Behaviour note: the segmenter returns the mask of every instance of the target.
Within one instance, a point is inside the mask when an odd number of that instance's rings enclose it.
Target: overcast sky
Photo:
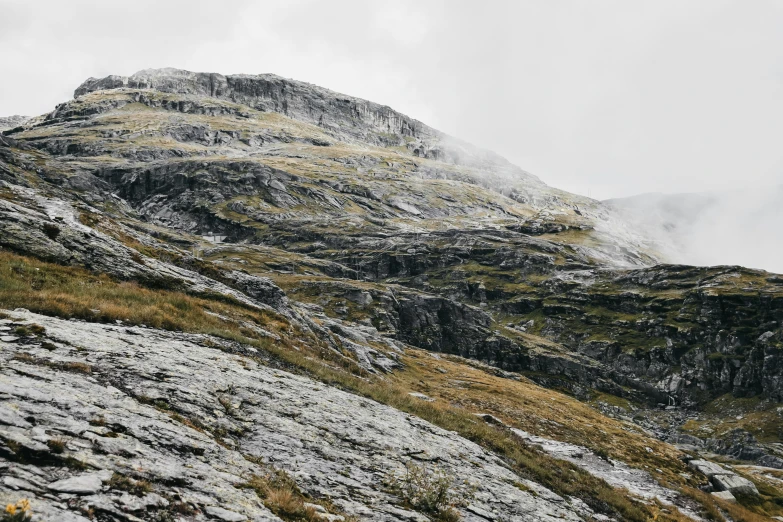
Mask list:
[[[84,79],[112,74],[128,75],[143,68],[166,67],[225,73],[273,73],[306,81],[388,105],[448,133],[495,150],[551,185],[601,199],[653,191],[680,192],[782,184],[783,176],[783,1],[658,0],[578,1],[553,0],[497,1],[325,1],[155,1],[0,0],[0,115],[45,113],[67,98]]]

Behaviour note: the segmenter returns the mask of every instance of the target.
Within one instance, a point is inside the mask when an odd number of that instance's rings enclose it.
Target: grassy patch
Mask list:
[[[783,414],[778,412],[779,404],[771,401],[764,401],[760,397],[736,398],[729,393],[708,403],[698,421],[691,419],[682,426],[681,431],[702,438],[716,438],[733,430],[740,429],[753,434],[759,442],[778,443],[783,436]]]
[[[354,518],[344,514],[329,503],[311,499],[299,489],[294,479],[283,470],[277,469],[267,465],[261,464],[263,473],[252,476],[243,486],[254,490],[266,507],[276,515],[287,522],[314,522],[324,519],[319,512],[327,512],[342,516],[344,520],[350,522]]]
[[[143,496],[152,491],[152,486],[147,480],[135,480],[119,473],[115,472],[107,483],[110,488],[116,490],[125,491],[137,496]]]
[[[83,319],[96,322],[111,322],[120,320],[129,324],[143,325],[170,330],[212,334],[238,341],[254,340],[264,344],[266,338],[248,331],[244,335],[237,332],[236,326],[220,317],[262,325],[265,329],[273,331],[287,328],[288,322],[271,312],[256,309],[242,304],[192,296],[176,291],[145,288],[133,282],[117,282],[105,275],[97,275],[81,268],[61,266],[6,252],[0,251],[0,307],[9,309],[25,308],[37,313],[59,317]]]
[[[26,353],[19,353],[14,356],[13,359],[28,364],[47,366],[52,368],[74,373],[80,373],[87,374],[92,373],[92,367],[88,364],[78,361],[52,361],[45,359],[38,358]]]

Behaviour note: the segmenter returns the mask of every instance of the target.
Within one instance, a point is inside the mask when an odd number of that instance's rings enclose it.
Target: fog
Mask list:
[[[647,194],[625,199],[611,200],[606,202],[618,209],[644,233],[658,242],[657,247],[669,262],[700,265],[740,265],[783,274],[783,186],[754,189],[744,189],[732,191],[666,195],[662,194]]]
[[[663,0],[657,2],[536,0],[470,2],[465,0],[400,0],[393,2],[291,0],[284,2],[240,0],[137,0],[133,2],[72,0],[0,0],[0,48],[4,49],[0,88],[0,115],[45,113],[67,98],[84,79],[112,74],[129,75],[144,68],[171,67],[228,74],[269,72],[309,82],[388,105],[456,137],[493,150],[553,186],[598,199],[623,197],[645,193],[731,192],[747,188],[742,202],[715,207],[723,210],[697,218],[703,225],[679,240],[688,248],[688,259],[714,263],[742,262],[774,269],[781,241],[752,209],[768,207],[766,187],[783,183],[783,1]]]

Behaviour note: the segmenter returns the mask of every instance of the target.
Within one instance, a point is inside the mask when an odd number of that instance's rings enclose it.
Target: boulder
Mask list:
[[[714,496],[722,500],[734,503],[736,503],[736,499],[732,494],[730,491],[720,491],[711,493]]]
[[[688,463],[688,466],[704,475],[710,479],[717,475],[723,475],[732,473],[718,464],[708,461],[699,459],[697,460],[693,460]]]
[[[758,495],[759,493],[755,485],[750,480],[735,474],[714,475],[711,480],[715,488],[719,491],[726,491],[730,492],[734,495],[740,494],[747,495]]]

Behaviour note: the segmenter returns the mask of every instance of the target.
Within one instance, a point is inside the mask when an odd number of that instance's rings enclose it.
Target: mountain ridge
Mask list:
[[[783,489],[752,470],[783,468],[779,403],[783,398],[783,278],[757,269],[660,264],[654,247],[605,204],[549,187],[496,155],[484,154],[387,108],[274,76],[225,76],[168,69],[86,81],[73,99],[0,135],[0,259],[9,270],[0,271],[0,344],[7,362],[0,372],[0,408],[26,410],[9,429],[0,416],[0,464],[13,475],[11,486],[0,483],[0,502],[23,491],[60,516],[95,513],[100,519],[199,520],[548,520],[691,520],[783,515],[777,501]],[[83,390],[103,386],[120,404],[91,399],[68,415],[51,417],[26,397],[35,378],[56,382],[49,389],[77,401]],[[183,471],[177,477],[148,459],[152,452],[213,474],[189,456],[204,450],[228,470],[217,482]],[[30,486],[27,465],[50,484],[92,484],[62,507]],[[332,427],[324,409],[343,420],[339,405],[319,408],[311,389],[375,413]],[[480,472],[472,473],[456,453],[416,443],[414,432],[443,435],[442,444],[464,445]],[[416,495],[433,486],[427,477],[442,477],[448,501],[423,505]],[[406,435],[382,442],[380,410]],[[503,484],[484,487],[494,463],[508,471]],[[419,478],[410,484],[383,473],[383,467]],[[200,374],[198,383],[184,380],[173,363]],[[293,509],[288,515],[278,500],[286,490]],[[123,452],[135,444],[142,450],[137,460]],[[297,447],[309,455],[307,466],[297,461]],[[706,463],[731,457],[743,463]],[[276,378],[287,392],[273,393]],[[319,454],[320,444],[340,449]],[[136,413],[155,421],[145,426]]]

